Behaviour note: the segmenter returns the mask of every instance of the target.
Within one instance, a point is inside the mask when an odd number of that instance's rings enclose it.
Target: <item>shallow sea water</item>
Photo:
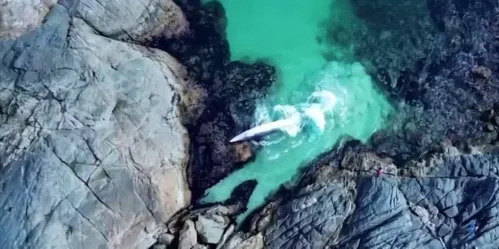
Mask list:
[[[281,132],[270,136],[261,142],[262,148],[258,153],[255,161],[245,165],[242,169],[236,171],[208,190],[201,202],[208,203],[226,200],[236,186],[247,180],[256,179],[258,183],[248,203],[248,211],[239,217],[239,221],[244,219],[248,213],[262,205],[267,197],[282,184],[292,180],[299,168],[336,144],[342,136],[348,135],[364,141],[385,124],[386,118],[393,109],[383,95],[373,88],[373,82],[360,63],[340,59],[328,60],[332,56],[324,56],[325,53],[334,54],[334,58],[348,58],[352,49],[326,42],[326,28],[335,25],[351,25],[357,22],[346,0],[316,0],[312,1],[294,0],[220,0],[225,9],[228,21],[227,34],[230,47],[232,60],[253,61],[259,59],[265,59],[275,65],[279,73],[277,82],[272,87],[268,98],[260,100],[255,113],[255,125],[273,121],[295,115],[303,117],[302,122],[294,127],[287,127]],[[308,112],[314,106],[325,107]]]

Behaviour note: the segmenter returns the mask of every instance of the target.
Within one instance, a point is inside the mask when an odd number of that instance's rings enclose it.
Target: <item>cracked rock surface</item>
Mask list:
[[[0,38],[16,38],[23,34],[32,30],[40,24],[53,5],[57,3],[57,0],[0,0]]]
[[[394,165],[390,161],[377,158],[373,154],[352,150],[333,160],[322,159],[315,168],[310,170],[304,179],[296,190],[281,202],[274,213],[265,235],[266,248],[466,248],[495,248],[499,245],[497,224],[499,216],[498,208],[499,200],[498,176],[499,158],[497,154],[466,154],[446,153],[434,154],[424,160],[429,163],[412,162],[402,167],[407,170],[392,171]],[[380,166],[385,173],[378,176],[374,173]],[[356,156],[355,160],[344,160]],[[422,174],[414,174],[414,172],[426,172]],[[418,166],[427,168],[417,170]]]
[[[164,224],[174,213],[191,202],[185,176],[185,169],[188,159],[189,138],[183,124],[182,112],[186,107],[182,97],[186,90],[186,73],[182,66],[166,53],[160,51],[126,43],[95,34],[86,23],[90,23],[102,34],[117,36],[118,30],[126,30],[130,34],[138,35],[150,28],[157,27],[154,22],[137,22],[139,17],[147,19],[141,13],[146,13],[142,1],[133,1],[135,7],[117,17],[108,11],[131,1],[105,1],[105,6],[96,1],[82,1],[73,6],[78,16],[85,17],[85,21],[72,15],[69,1],[62,1],[66,6],[55,4],[41,26],[15,40],[0,40],[0,225],[0,244],[4,248],[148,248],[157,240],[153,237],[166,228]],[[148,24],[140,28],[129,27],[131,23]],[[150,1],[148,10],[154,9],[154,1]],[[162,7],[155,11],[167,11]]]
[[[53,6],[58,3],[67,7],[70,12],[84,21],[102,35],[118,39],[139,41],[152,36],[160,36],[171,37],[186,32],[188,24],[180,8],[171,0],[58,0],[2,0],[0,3],[0,38],[17,38],[23,34],[31,31],[41,23],[46,15]]]

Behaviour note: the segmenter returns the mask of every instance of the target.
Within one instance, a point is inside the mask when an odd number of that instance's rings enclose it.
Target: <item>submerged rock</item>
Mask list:
[[[492,72],[489,68],[482,66],[476,66],[472,68],[472,72],[476,75],[485,79],[490,79],[492,76]]]
[[[5,248],[123,248],[147,248],[155,242],[154,235],[166,229],[164,223],[176,212],[190,203],[190,193],[184,171],[188,161],[189,138],[184,125],[183,110],[187,110],[182,99],[184,93],[189,91],[186,71],[177,61],[164,52],[118,41],[95,34],[95,28],[102,34],[119,36],[118,31],[137,37],[157,25],[147,17],[150,10],[165,14],[163,9],[153,3],[147,7],[136,1],[130,6],[121,6],[124,1],[107,1],[103,6],[101,1],[61,1],[68,6],[73,2],[72,9],[55,4],[41,26],[15,40],[0,40],[0,79],[0,180],[1,184],[0,207],[0,244]],[[120,19],[110,19],[112,10],[119,6]],[[172,1],[161,1],[168,5]]]
[[[354,34],[347,44],[355,44],[356,57],[368,67],[379,83],[380,88],[391,96],[395,102],[404,101],[398,111],[400,115],[392,120],[390,127],[377,133],[371,141],[378,154],[388,154],[400,163],[416,158],[428,152],[434,144],[445,138],[455,143],[464,140],[468,141],[484,136],[486,126],[479,118],[483,111],[491,108],[493,104],[499,100],[498,79],[495,74],[499,65],[499,55],[496,49],[499,43],[494,34],[498,33],[497,23],[499,16],[498,2],[484,0],[472,1],[448,0],[413,1],[399,1],[395,3],[389,0],[370,1],[366,0],[353,0],[351,5],[360,20],[359,28],[349,32]],[[405,123],[413,123],[417,129],[407,129]]]
[[[197,194],[201,194],[207,188],[212,186],[217,182],[239,167],[241,159],[234,156],[232,146],[229,141],[232,137],[249,128],[252,123],[255,104],[256,100],[263,97],[265,93],[266,87],[270,86],[275,73],[271,67],[262,63],[248,64],[237,62],[232,62],[227,65],[227,77],[221,80],[220,89],[215,89],[213,97],[207,105],[207,109],[198,120],[198,124],[190,129],[191,138],[193,142],[192,146],[193,152],[190,170],[191,183],[195,182],[197,184],[191,184],[191,189]]]
[[[153,41],[150,45],[171,52],[187,69],[191,78],[206,91],[206,99],[203,110],[196,121],[188,127],[192,143],[191,148],[192,155],[188,174],[190,179],[190,185],[194,199],[200,198],[206,189],[212,186],[239,167],[251,157],[246,147],[241,148],[245,151],[240,157],[234,153],[233,145],[228,142],[231,138],[249,128],[252,124],[256,101],[264,97],[268,88],[276,79],[276,72],[275,68],[263,62],[254,62],[230,61],[230,52],[228,42],[225,36],[225,29],[226,19],[223,7],[219,2],[213,1],[203,4],[197,1],[178,1],[190,24],[189,35],[171,39],[161,39]]]

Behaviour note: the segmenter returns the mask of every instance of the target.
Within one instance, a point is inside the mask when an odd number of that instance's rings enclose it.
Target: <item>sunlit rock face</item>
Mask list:
[[[183,114],[191,103],[184,96],[192,96],[184,67],[165,52],[127,43],[99,35],[85,20],[74,16],[74,12],[62,5],[54,5],[42,25],[15,39],[0,40],[0,170],[0,244],[7,248],[147,248],[155,242],[155,235],[165,229],[165,222],[178,210],[190,204],[190,195],[185,174],[188,157],[189,139],[183,124],[185,120]],[[83,6],[90,1],[78,1]],[[77,9],[86,7],[78,5]]]

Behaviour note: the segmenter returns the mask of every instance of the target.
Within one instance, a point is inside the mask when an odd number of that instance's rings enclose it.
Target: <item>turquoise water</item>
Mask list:
[[[386,118],[392,109],[384,96],[375,90],[371,80],[360,63],[351,61],[350,53],[352,47],[336,46],[326,43],[326,27],[351,25],[357,23],[346,1],[341,0],[316,0],[312,1],[294,0],[221,0],[226,12],[228,21],[227,34],[230,46],[232,59],[250,61],[258,59],[267,59],[278,68],[278,81],[272,88],[268,98],[260,100],[255,113],[255,125],[290,117],[296,115],[302,117],[301,122],[291,127],[286,127],[283,132],[267,137],[262,143],[262,148],[258,153],[255,161],[236,171],[208,190],[202,202],[208,203],[226,200],[237,185],[249,179],[256,179],[258,183],[248,203],[248,212],[238,218],[241,220],[250,212],[264,203],[266,198],[282,184],[292,180],[300,167],[334,145],[344,134],[366,141],[373,132],[383,127]],[[343,61],[329,61],[323,54],[332,54],[337,58],[350,58],[349,62]]]

